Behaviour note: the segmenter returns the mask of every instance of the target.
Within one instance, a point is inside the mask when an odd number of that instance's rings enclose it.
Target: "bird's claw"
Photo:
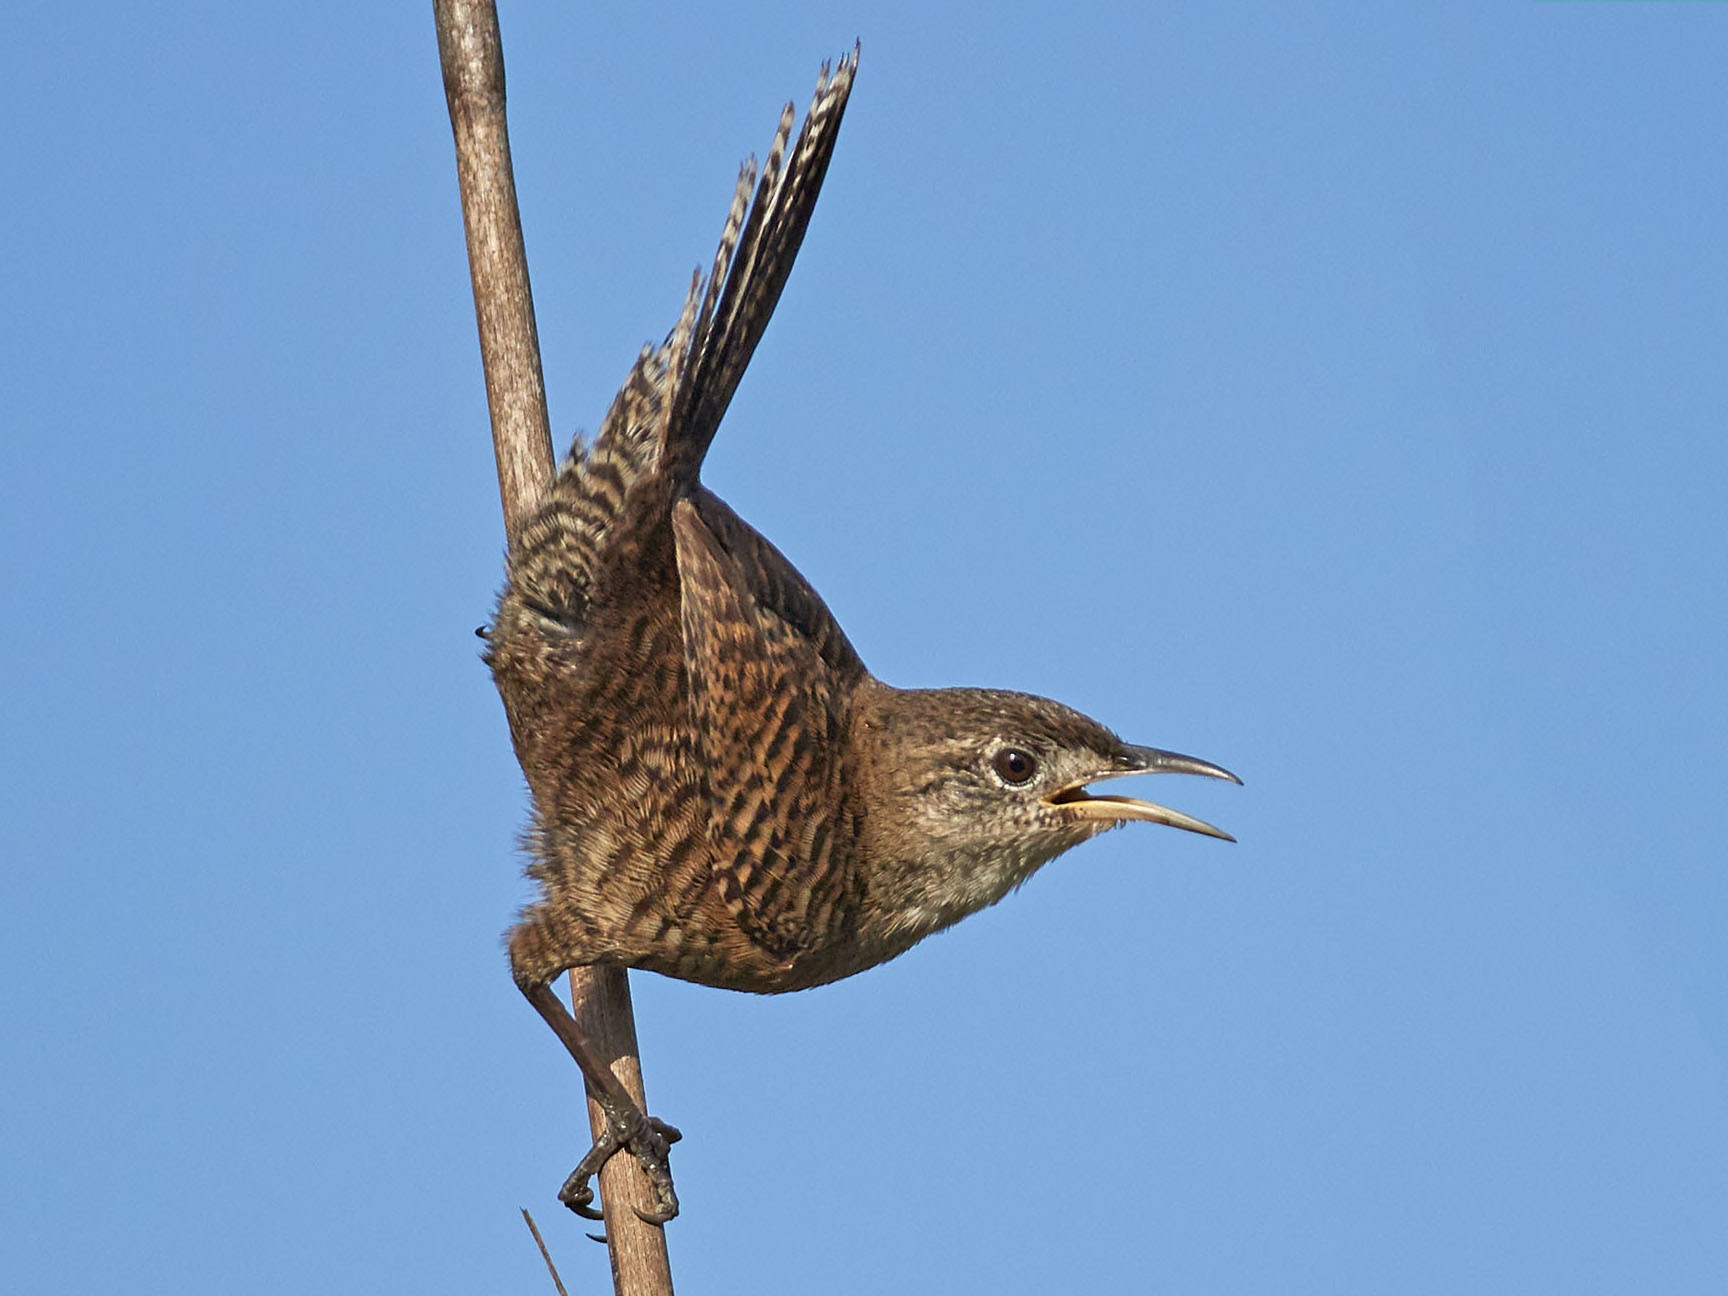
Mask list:
[[[653,1187],[655,1202],[652,1211],[633,1208],[640,1219],[652,1225],[662,1225],[678,1215],[679,1209],[669,1166],[669,1147],[683,1137],[678,1129],[658,1119],[635,1112],[621,1118],[609,1112],[606,1127],[564,1183],[558,1194],[559,1200],[580,1217],[597,1221],[605,1219],[603,1211],[594,1208],[593,1180],[607,1160],[620,1150],[628,1149],[636,1158]]]

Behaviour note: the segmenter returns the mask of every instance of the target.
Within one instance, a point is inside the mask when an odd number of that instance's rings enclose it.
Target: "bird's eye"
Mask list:
[[[1037,771],[1037,759],[1025,750],[1014,747],[1004,747],[997,752],[993,762],[996,773],[1008,784],[1018,786],[1023,785],[1030,781]]]

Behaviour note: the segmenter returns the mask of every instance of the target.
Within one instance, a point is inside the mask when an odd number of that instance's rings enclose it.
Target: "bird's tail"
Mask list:
[[[743,166],[709,275],[693,282],[679,321],[663,344],[643,349],[610,408],[592,447],[575,444],[540,509],[524,526],[511,551],[505,603],[516,600],[535,616],[571,626],[581,621],[609,546],[630,544],[631,523],[643,521],[630,506],[638,490],[651,489],[662,497],[654,511],[663,524],[673,498],[694,489],[703,459],[784,288],[826,173],[857,66],[858,48],[834,66],[823,65],[809,112],[795,141],[791,139],[794,105],[786,104],[764,166],[750,158]]]
[[[795,108],[787,103],[759,179],[754,158],[743,165],[714,262],[698,293],[694,287],[683,316],[669,341],[672,397],[661,426],[660,470],[680,483],[693,484],[704,457],[780,297],[800,247],[831,158],[857,66],[857,47],[835,67],[823,66],[809,110],[796,140],[788,148]]]

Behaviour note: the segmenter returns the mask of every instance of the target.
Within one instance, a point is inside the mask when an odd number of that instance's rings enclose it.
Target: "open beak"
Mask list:
[[[1233,842],[1235,838],[1213,825],[1156,803],[1127,797],[1092,795],[1085,784],[1134,775],[1160,773],[1188,773],[1242,783],[1238,777],[1221,767],[1197,758],[1156,748],[1127,746],[1122,749],[1118,764],[1052,793],[1046,798],[1049,804],[1061,806],[1070,813],[1086,819],[1116,822],[1139,821],[1161,824]]]

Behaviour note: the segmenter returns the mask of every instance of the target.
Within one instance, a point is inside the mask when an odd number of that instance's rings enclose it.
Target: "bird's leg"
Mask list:
[[[679,1208],[669,1169],[669,1146],[681,1138],[680,1130],[644,1113],[582,1033],[576,1021],[547,982],[522,985],[524,995],[561,1040],[582,1071],[591,1092],[606,1117],[606,1126],[561,1188],[558,1198],[570,1209],[584,1218],[602,1220],[602,1212],[593,1208],[594,1192],[590,1182],[611,1155],[626,1148],[634,1155],[653,1186],[656,1205],[652,1211],[636,1211],[645,1222],[661,1225],[676,1216]]]

